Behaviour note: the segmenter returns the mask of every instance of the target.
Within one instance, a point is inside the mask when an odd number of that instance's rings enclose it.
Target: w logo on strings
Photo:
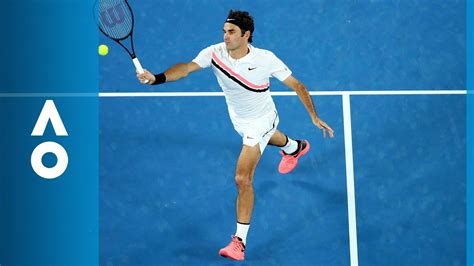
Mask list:
[[[113,27],[124,22],[125,18],[125,14],[121,2],[113,7],[111,7],[106,10],[100,12],[100,19],[101,23],[107,27]]]

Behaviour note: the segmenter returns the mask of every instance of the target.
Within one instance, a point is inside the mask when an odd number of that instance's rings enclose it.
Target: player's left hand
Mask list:
[[[318,118],[313,120],[314,125],[315,125],[324,132],[323,133],[324,138],[326,138],[326,132],[328,132],[330,138],[333,138],[334,136],[334,130],[322,120]]]

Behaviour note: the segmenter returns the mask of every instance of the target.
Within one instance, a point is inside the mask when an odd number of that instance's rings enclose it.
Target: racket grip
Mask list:
[[[144,72],[144,71],[137,57],[134,57],[132,60],[138,73],[143,74]],[[149,83],[149,80],[145,80],[145,83]]]
[[[133,62],[137,71],[141,74],[145,73],[144,72],[142,67],[137,57],[136,57],[132,59]]]

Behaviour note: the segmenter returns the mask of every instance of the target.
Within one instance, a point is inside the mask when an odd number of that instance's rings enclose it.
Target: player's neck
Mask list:
[[[246,45],[242,45],[239,49],[232,50],[228,50],[228,52],[231,58],[235,59],[239,59],[242,58],[247,55],[250,51],[247,44],[244,44]]]

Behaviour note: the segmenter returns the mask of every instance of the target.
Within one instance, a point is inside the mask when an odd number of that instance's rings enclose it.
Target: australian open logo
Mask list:
[[[33,151],[31,155],[31,165],[36,174],[45,179],[53,179],[62,175],[68,167],[68,155],[65,149],[58,143],[51,141],[47,141],[38,145]],[[68,134],[53,100],[46,100],[46,101],[30,136],[43,136],[48,123],[50,120],[56,136],[68,136]],[[48,167],[43,164],[43,158],[47,153],[51,153],[56,156],[57,160],[56,164],[52,167]]]

